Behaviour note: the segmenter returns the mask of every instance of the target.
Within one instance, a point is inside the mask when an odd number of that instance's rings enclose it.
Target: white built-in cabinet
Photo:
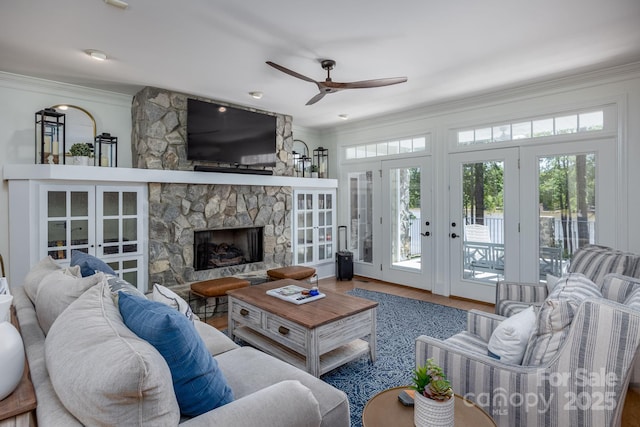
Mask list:
[[[296,189],[294,193],[293,231],[293,264],[315,266],[334,262],[337,248],[335,240],[336,234],[335,224],[336,214],[336,191],[332,189],[314,189],[310,190]]]
[[[79,250],[98,257],[115,270],[118,275],[144,291],[145,287],[146,268],[144,259],[146,240],[143,235],[145,217],[143,209],[146,198],[146,186],[110,186],[64,185],[55,184],[51,185],[41,185],[39,190],[41,211],[40,226],[39,256],[44,257],[48,255],[57,260],[63,265],[69,265],[72,250]]]
[[[69,266],[72,251],[77,250],[96,256],[115,270],[118,275],[134,285],[144,293],[147,289],[147,196],[147,184],[88,185],[73,183],[51,183],[44,181],[12,181],[11,201],[10,214],[12,227],[18,228],[10,232],[12,251],[12,263],[24,274],[40,259],[50,256],[62,266]],[[19,259],[14,259],[14,249]]]

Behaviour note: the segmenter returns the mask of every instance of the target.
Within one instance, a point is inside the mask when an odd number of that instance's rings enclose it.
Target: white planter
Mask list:
[[[22,339],[16,328],[10,323],[5,321],[0,324],[0,401],[11,394],[19,383],[23,375],[25,360],[24,348]]]
[[[73,161],[73,164],[76,165],[89,166],[89,162],[90,158],[87,156],[74,156],[72,157]]]
[[[414,400],[414,422],[416,427],[453,427],[454,423],[454,414],[455,398],[453,397],[445,401],[438,401],[430,399],[416,392]]]

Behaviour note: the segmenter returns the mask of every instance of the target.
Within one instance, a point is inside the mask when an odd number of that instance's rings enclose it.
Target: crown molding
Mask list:
[[[90,88],[82,86],[59,82],[27,76],[0,71],[0,87],[4,87],[17,90],[44,93],[56,96],[65,97],[69,97],[71,92],[73,97],[92,102],[98,100],[103,103],[110,104],[121,105],[125,104],[130,106],[133,97],[131,95]]]

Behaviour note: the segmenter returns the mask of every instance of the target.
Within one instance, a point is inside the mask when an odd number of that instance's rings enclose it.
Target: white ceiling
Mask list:
[[[303,0],[127,0],[129,7],[124,11],[97,0],[1,0],[0,5],[0,71],[37,77],[134,95],[143,86],[153,86],[290,115],[298,126],[319,128],[341,124],[338,114],[347,114],[355,120],[499,89],[640,60],[640,0],[327,0],[311,2]],[[338,61],[331,75],[334,81],[343,82],[388,77],[407,76],[409,82],[381,88],[350,90],[328,95],[312,107],[304,104],[319,91],[314,84],[291,77],[264,64],[268,59],[319,81],[327,77],[318,60],[327,58]],[[106,52],[110,60],[103,62],[94,61],[83,52],[89,48]],[[258,101],[247,95],[251,91],[264,91],[264,97]]]

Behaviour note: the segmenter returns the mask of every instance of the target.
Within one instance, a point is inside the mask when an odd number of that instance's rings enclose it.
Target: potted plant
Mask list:
[[[70,148],[69,152],[73,159],[73,164],[78,165],[82,165],[89,166],[89,159],[92,153],[92,148],[90,144],[86,143],[74,143]]]
[[[311,177],[314,178],[318,178],[318,175],[319,169],[318,165],[311,165]]]
[[[413,385],[411,388],[415,390],[414,407],[414,422],[416,427],[431,426],[453,426],[454,420],[454,404],[455,402],[453,390],[442,369],[437,365],[433,359],[427,359],[426,364],[415,369],[413,375]]]

